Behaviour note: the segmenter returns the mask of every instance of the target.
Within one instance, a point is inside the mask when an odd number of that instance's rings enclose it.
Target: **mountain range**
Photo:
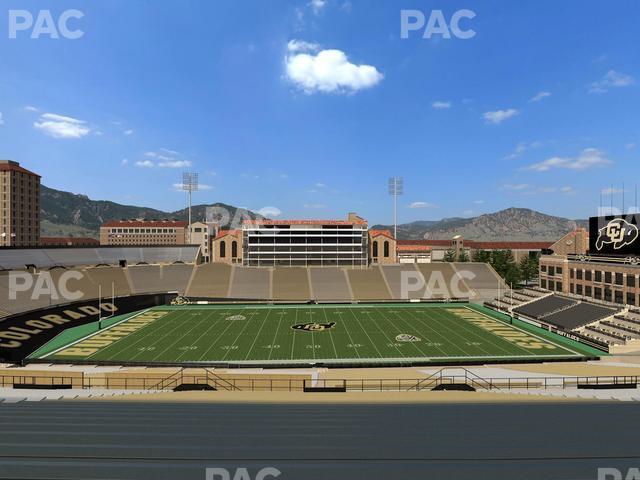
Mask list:
[[[469,240],[484,241],[555,241],[567,233],[579,227],[588,227],[588,220],[574,220],[544,214],[530,209],[520,208],[509,208],[498,212],[467,218],[454,217],[435,221],[419,221],[397,225],[397,234],[399,239],[449,239],[458,234]],[[372,228],[393,230],[393,226],[387,225],[377,225]]]
[[[100,225],[109,220],[132,219],[165,219],[188,220],[188,208],[171,212],[167,212],[151,208],[119,204],[111,201],[91,200],[87,196],[53,189],[41,185],[41,236],[75,236],[98,237]],[[231,219],[240,216],[253,219],[262,217],[254,212],[221,203],[215,203],[210,205],[200,204],[192,206],[192,222],[205,220],[205,212],[207,207],[221,207],[228,212]],[[229,221],[223,221],[221,226],[227,226]]]
[[[449,239],[458,233],[467,239],[481,241],[501,240],[510,241],[554,241],[577,227],[587,227],[587,220],[574,220],[543,214],[530,209],[511,208],[501,211],[469,218],[446,218],[441,220],[417,221],[398,225],[398,239]],[[87,196],[49,188],[43,185],[41,189],[41,228],[43,236],[82,236],[97,237],[100,225],[105,221],[120,219],[169,219],[188,220],[188,209],[167,212],[151,208],[129,205],[124,205],[109,201],[91,200]],[[192,206],[192,221],[204,220],[206,207],[221,207],[227,210],[231,218],[240,215],[244,218],[263,218],[256,213],[244,209],[221,203],[209,205],[201,204]],[[384,229],[394,229],[389,225],[376,225],[371,228]]]

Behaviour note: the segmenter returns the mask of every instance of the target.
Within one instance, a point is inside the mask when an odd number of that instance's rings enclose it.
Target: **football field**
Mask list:
[[[302,306],[195,306],[157,307],[116,319],[112,324],[92,333],[74,338],[69,332],[63,344],[58,338],[56,348],[41,348],[32,358],[70,362],[169,364],[188,363],[246,365],[269,364],[329,364],[456,363],[484,361],[571,359],[584,357],[585,353],[575,344],[558,336],[520,324],[513,325],[484,309],[464,304],[447,304],[441,305],[408,304],[404,305]]]

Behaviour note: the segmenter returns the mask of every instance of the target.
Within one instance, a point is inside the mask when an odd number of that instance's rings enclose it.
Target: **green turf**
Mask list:
[[[246,363],[375,362],[444,362],[567,359],[581,358],[590,354],[575,343],[554,335],[544,335],[509,324],[484,310],[466,305],[450,304],[444,305],[271,306],[216,306],[158,307],[124,319],[120,322],[80,340],[36,357],[64,361],[171,363],[181,362]],[[309,323],[336,324],[332,327],[316,332],[291,327]],[[413,336],[415,341],[401,341],[397,337],[403,334]],[[476,322],[462,317],[476,317]]]

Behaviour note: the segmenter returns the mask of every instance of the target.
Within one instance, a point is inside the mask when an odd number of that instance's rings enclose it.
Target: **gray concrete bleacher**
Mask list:
[[[229,296],[235,299],[244,299],[267,300],[271,299],[271,269],[255,267],[236,267],[232,278]]]
[[[161,266],[162,277],[165,288],[170,292],[176,291],[184,295],[195,265],[187,264],[167,264]]]
[[[353,294],[354,299],[359,301],[382,300],[387,300],[391,299],[391,295],[386,285],[385,280],[379,268],[373,267],[374,268],[356,269],[348,269],[346,270]]]
[[[277,268],[273,270],[273,300],[290,300],[307,301],[311,298],[307,269],[300,267],[291,267],[287,268]]]
[[[85,248],[46,248],[24,249],[0,249],[0,269],[7,270],[18,270],[23,269],[28,265],[35,265],[39,270],[58,266],[93,266],[101,264],[117,265],[123,260],[130,264],[135,264],[143,262],[150,263],[173,263],[177,261],[188,263],[195,263],[199,246],[185,246],[183,247],[107,247]]]
[[[425,293],[426,286],[422,273],[415,268],[414,264],[400,264],[398,265],[384,265],[380,266],[382,272],[387,281],[393,299],[403,300],[410,299],[419,299],[423,297]],[[408,283],[405,287],[403,292],[403,283]]]
[[[132,289],[126,277],[124,269],[117,267],[98,267],[82,270],[87,275],[94,285],[101,287],[101,294],[102,298],[107,298],[113,295],[118,296],[126,296],[132,294]]]
[[[195,266],[193,276],[187,289],[186,297],[219,298],[226,298],[229,290],[229,285],[232,267],[230,265],[219,263],[210,263]]]
[[[466,282],[458,274],[451,263],[441,262],[432,262],[434,263],[417,264],[419,271],[423,274],[427,289],[423,298],[437,300],[458,297],[468,297],[470,292]]]
[[[313,295],[315,300],[322,301],[347,301],[351,300],[351,296],[344,269],[339,268],[323,267],[309,267]]]
[[[463,262],[452,263],[454,268],[458,273],[465,274],[465,283],[471,288],[481,290],[487,289],[492,290],[504,290],[509,289],[502,279],[487,263]],[[467,278],[466,272],[467,272],[474,278]]]

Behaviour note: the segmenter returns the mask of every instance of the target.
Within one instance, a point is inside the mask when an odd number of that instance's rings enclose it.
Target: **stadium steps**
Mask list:
[[[274,300],[287,301],[308,301],[311,296],[308,273],[307,269],[300,267],[289,267],[285,268],[277,268],[273,270],[272,283],[272,297]]]
[[[620,334],[631,339],[640,339],[640,330],[633,326],[628,326],[621,322],[616,320],[610,321],[605,320],[599,324],[611,329],[615,332],[620,332]]]
[[[347,269],[346,272],[353,294],[354,299],[358,301],[379,300],[388,300],[393,299],[381,270],[376,266],[371,268],[357,269]]]
[[[396,265],[379,265],[391,295],[393,299],[403,300],[410,299],[418,299],[423,298],[425,291],[425,281],[423,275],[415,266],[415,264],[400,264]],[[409,280],[409,275],[411,278],[411,284],[416,283],[415,287],[403,292],[402,283]]]
[[[230,283],[229,297],[237,299],[271,300],[271,269],[258,267],[247,267],[235,266],[233,274]]]
[[[186,292],[186,297],[203,298],[228,298],[232,268],[230,265],[219,263],[208,263],[195,266],[193,272],[191,279]]]

